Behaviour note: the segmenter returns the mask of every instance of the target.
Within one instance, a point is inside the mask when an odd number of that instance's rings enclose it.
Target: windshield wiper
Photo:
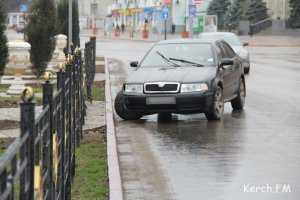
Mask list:
[[[172,65],[173,66],[178,67],[182,67],[180,65],[173,62],[168,58],[158,51],[155,52],[159,55],[159,56],[163,58],[163,60],[167,62],[167,63]]]
[[[174,61],[183,62],[181,63],[186,63],[194,65],[198,67],[204,67],[204,65],[199,63],[194,62],[182,59],[170,58],[169,59],[169,60]]]

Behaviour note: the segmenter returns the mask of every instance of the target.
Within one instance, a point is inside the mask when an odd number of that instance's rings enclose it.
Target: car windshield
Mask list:
[[[144,67],[180,67],[187,66],[202,67],[208,65],[214,65],[214,59],[211,44],[191,43],[175,43],[173,44],[159,44],[154,46],[146,56],[139,66]]]
[[[229,45],[234,46],[242,46],[242,44],[237,36],[233,35],[227,35],[223,34],[225,35],[219,34],[210,34],[212,35],[206,34],[208,35],[200,35],[200,38],[211,39],[215,40],[219,40],[221,39],[228,43]]]

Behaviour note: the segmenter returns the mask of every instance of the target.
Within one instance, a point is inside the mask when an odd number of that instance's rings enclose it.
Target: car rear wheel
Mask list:
[[[143,115],[140,113],[129,110],[128,109],[125,104],[125,100],[124,96],[122,92],[119,92],[115,100],[115,108],[116,112],[122,119],[127,120],[135,120],[140,119]]]
[[[210,110],[210,111],[205,113],[207,119],[210,120],[220,120],[222,118],[224,110],[224,104],[223,89],[219,86],[218,85],[214,95],[214,101],[212,106]]]
[[[249,74],[250,72],[250,66],[246,68],[244,68],[244,72],[245,74]]]
[[[235,110],[243,110],[245,102],[246,92],[246,88],[244,80],[241,77],[240,81],[239,86],[238,96],[234,99],[231,102],[232,108]]]

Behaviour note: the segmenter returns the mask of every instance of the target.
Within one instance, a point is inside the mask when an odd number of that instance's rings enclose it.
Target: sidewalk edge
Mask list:
[[[119,161],[117,147],[116,134],[114,120],[113,114],[114,116],[113,108],[111,92],[109,72],[107,59],[105,56],[105,98],[106,104],[105,111],[106,119],[106,123],[107,131],[106,129],[107,139],[107,158],[108,166],[109,188],[109,199],[112,200],[123,200],[123,192],[121,180],[121,177]]]

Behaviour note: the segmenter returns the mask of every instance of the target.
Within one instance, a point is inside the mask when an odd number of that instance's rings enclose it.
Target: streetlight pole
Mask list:
[[[72,23],[73,25],[72,20],[72,8],[73,4],[72,0],[69,0],[68,4],[69,8],[69,14],[68,19],[69,17],[68,30],[68,50],[70,54],[71,52],[72,36]]]

